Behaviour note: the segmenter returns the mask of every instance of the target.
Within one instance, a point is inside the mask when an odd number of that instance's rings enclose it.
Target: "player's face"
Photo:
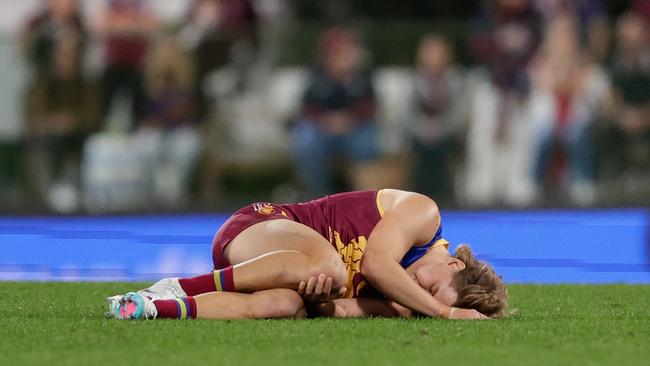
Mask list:
[[[458,296],[457,292],[451,285],[454,272],[453,267],[445,263],[433,262],[420,266],[414,273],[414,280],[424,289],[439,301],[448,306],[452,306],[457,300]]]
[[[417,262],[411,273],[415,282],[439,301],[447,306],[451,306],[457,302],[458,297],[458,293],[452,285],[452,281],[455,274],[465,268],[464,263],[458,259],[451,256],[446,251],[438,250],[431,250]]]

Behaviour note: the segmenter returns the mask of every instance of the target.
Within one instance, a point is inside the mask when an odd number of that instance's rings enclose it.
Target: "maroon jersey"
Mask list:
[[[367,241],[372,231],[384,213],[381,203],[381,191],[361,191],[336,194],[305,203],[281,205],[294,220],[310,227],[321,234],[337,250],[345,264],[348,275],[348,280],[346,297],[367,297],[379,295],[364,279],[360,272],[360,265]]]
[[[361,260],[365,250],[368,238],[376,225],[384,214],[384,210],[381,203],[381,191],[361,191],[336,194],[304,203],[290,204],[255,203],[239,210],[227,220],[217,234],[213,242],[213,257],[216,268],[223,268],[230,265],[223,255],[223,250],[229,243],[233,239],[246,228],[256,223],[273,219],[289,219],[307,226],[313,229],[330,242],[340,255],[346,267],[348,277],[346,297],[383,297],[380,293],[367,283],[360,272]],[[435,239],[421,249],[426,249],[433,245],[447,245],[449,244],[437,234]]]

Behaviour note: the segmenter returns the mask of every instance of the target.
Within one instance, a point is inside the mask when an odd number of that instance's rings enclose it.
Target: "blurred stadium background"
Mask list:
[[[446,234],[455,243],[467,241],[510,282],[605,282],[650,283],[650,1],[634,0],[309,1],[305,0],[0,0],[0,246],[0,280],[153,280],[162,276],[201,273],[210,270],[210,239],[231,211],[252,201],[297,201],[344,190],[390,187],[414,190],[430,195],[443,207]]]

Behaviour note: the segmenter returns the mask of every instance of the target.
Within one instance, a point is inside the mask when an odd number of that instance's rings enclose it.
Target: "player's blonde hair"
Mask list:
[[[495,318],[503,317],[507,316],[508,298],[507,290],[501,277],[497,275],[492,267],[486,263],[476,259],[470,247],[466,244],[462,244],[455,249],[454,257],[460,260],[465,264],[465,268],[455,274],[452,283],[458,294],[458,300],[453,306],[463,308],[474,309],[485,315]]]

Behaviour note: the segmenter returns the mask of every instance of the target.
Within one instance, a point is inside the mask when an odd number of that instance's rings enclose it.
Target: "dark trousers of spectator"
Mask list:
[[[415,159],[411,177],[414,190],[434,198],[437,202],[442,202],[446,200],[453,201],[453,196],[454,174],[452,166],[453,142],[449,139],[443,139],[434,143],[425,143],[418,139],[413,139],[411,146],[413,154]]]
[[[48,192],[52,184],[58,181],[64,180],[79,187],[81,158],[84,141],[87,135],[79,133],[74,135],[56,136],[42,136],[25,139],[24,154],[25,162],[24,177],[27,188],[27,200],[33,205],[42,206],[46,200]]]
[[[648,159],[650,152],[650,130],[644,131],[635,134],[628,133],[612,123],[598,130],[598,157],[601,163],[600,169],[606,171],[598,171],[605,178],[617,177],[627,170],[647,170],[650,166],[650,159]]]
[[[10,190],[14,189],[17,185],[18,173],[20,168],[19,157],[21,153],[21,149],[18,142],[11,141],[3,142],[0,141],[0,199],[4,199],[4,195],[9,193]]]
[[[294,160],[298,179],[302,187],[307,193],[307,197],[312,198],[337,192],[336,181],[337,163],[342,162],[346,164],[346,168],[354,168],[355,164],[365,163],[375,160],[380,156],[377,144],[378,129],[375,123],[371,121],[363,123],[347,133],[334,135],[324,131],[316,123],[306,120],[296,124],[292,132]]]
[[[547,182],[549,172],[548,170],[554,157],[554,153],[559,150],[564,153],[567,159],[571,182],[593,182],[594,176],[594,168],[592,140],[592,131],[587,124],[575,124],[567,127],[563,134],[555,135],[552,130],[548,130],[538,136],[537,149],[537,155],[534,170],[534,176],[537,183],[541,185]]]
[[[109,113],[116,96],[121,92],[127,94],[131,99],[131,128],[135,128],[144,116],[144,112],[146,109],[147,97],[144,82],[144,76],[141,69],[132,67],[116,66],[107,66],[104,72],[102,83],[103,100],[102,117],[105,120]]]
[[[207,94],[205,83],[208,76],[213,72],[217,71],[227,65],[230,60],[230,50],[232,46],[232,41],[215,37],[208,37],[200,42],[194,54],[195,81],[194,86],[195,102],[197,106],[197,117],[200,121],[204,121],[209,115],[211,106],[215,105],[220,101],[216,100],[211,100],[212,96]]]

